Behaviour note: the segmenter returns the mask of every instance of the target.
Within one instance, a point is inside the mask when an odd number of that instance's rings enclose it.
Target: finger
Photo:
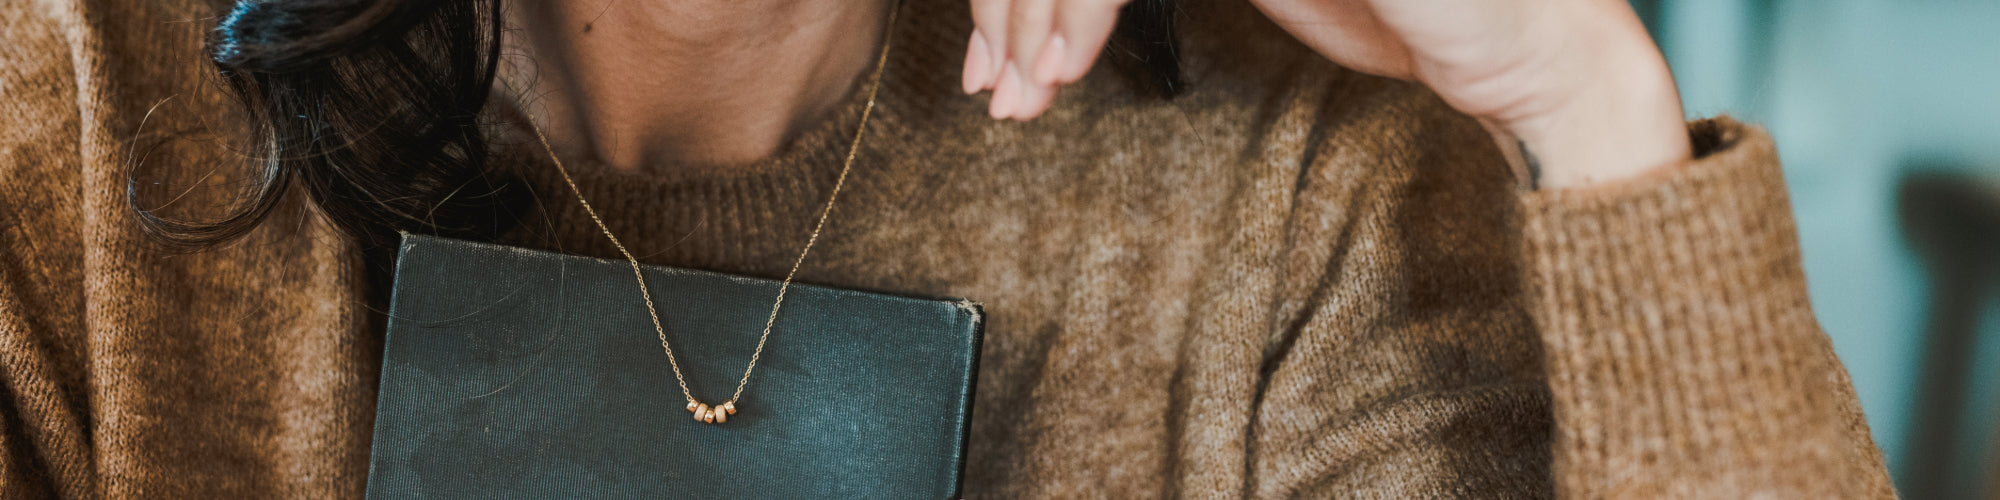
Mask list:
[[[1055,35],[1051,37],[1050,46],[1061,45],[1059,50],[1045,50],[1045,53],[1057,53],[1053,61],[1037,61],[1033,80],[1044,85],[1071,83],[1080,79],[1094,63],[1115,27],[1119,10],[1126,0],[1069,0],[1056,7],[1054,23]]]
[[[992,53],[981,32],[976,28],[972,33],[969,40],[962,78],[962,89],[967,95],[976,93],[983,89],[990,87],[997,76],[994,71],[995,64],[991,61]]]
[[[1015,109],[1011,117],[1017,120],[1026,121],[1037,117],[1048,109],[1052,103],[1058,89],[1058,85],[1043,85],[1025,79],[1022,87],[1020,100],[1015,104]]]
[[[1051,35],[1033,61],[1032,69],[1029,73],[1030,81],[1038,85],[1052,85],[1057,84],[1055,76],[1067,65],[1065,59],[1068,53],[1066,40],[1059,32]]]
[[[988,68],[983,74],[988,76],[988,81],[980,88],[997,90],[1002,65],[1008,60],[1008,18],[1011,6],[1011,0],[970,0],[976,33],[981,37],[989,55],[984,61],[988,64]]]
[[[996,119],[1004,119],[1013,116],[1019,104],[1022,100],[1022,92],[1025,82],[1011,64],[1003,64],[996,82],[993,88],[993,95],[989,103],[989,115]]]
[[[1011,0],[1008,19],[1008,53],[1013,65],[1026,78],[1034,68],[1052,32],[1052,22],[1055,0]]]

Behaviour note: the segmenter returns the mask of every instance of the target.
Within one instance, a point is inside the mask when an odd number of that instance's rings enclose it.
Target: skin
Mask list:
[[[504,39],[503,92],[511,92],[565,157],[586,158],[620,169],[669,175],[741,165],[765,158],[839,103],[854,80],[871,68],[889,3],[881,0],[594,0],[510,2],[506,14],[512,30]]]
[[[642,170],[649,165],[728,166],[766,157],[840,101],[849,83],[868,69],[888,5],[886,0],[603,0],[587,2],[519,2],[510,10],[509,52],[532,54],[531,64],[510,64],[503,76],[564,154],[584,156],[621,169]],[[1678,95],[1664,59],[1624,0],[1252,0],[1271,19],[1330,60],[1359,71],[1425,83],[1453,107],[1484,122],[1518,171],[1524,171],[1523,149],[1536,157],[1540,168],[1534,182],[1547,190],[1607,184],[1685,162],[1691,156]],[[1075,82],[1095,63],[1125,0],[971,0],[975,26],[962,75],[966,93],[992,91],[989,112],[996,119],[1029,120],[1047,110],[1062,85]]]
[[[1294,36],[1334,62],[1367,73],[1423,82],[1456,109],[1483,121],[1519,172],[1526,170],[1518,144],[1539,160],[1540,174],[1534,182],[1545,188],[1571,188],[1614,182],[1687,161],[1691,153],[1677,91],[1663,57],[1625,0],[1252,0],[1256,6]],[[976,24],[962,77],[966,93],[993,90],[989,113],[996,119],[1030,120],[1047,109],[1060,85],[1076,81],[1088,71],[1112,30],[1122,0],[971,0]]]

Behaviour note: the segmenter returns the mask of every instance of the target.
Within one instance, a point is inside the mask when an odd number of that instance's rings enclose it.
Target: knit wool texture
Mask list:
[[[1311,53],[1247,6],[1188,6],[1181,19],[1187,92],[1171,101],[1150,97],[1105,66],[1063,91],[1048,115],[1024,124],[985,118],[985,99],[956,92],[971,17],[963,0],[909,0],[854,176],[799,280],[826,285],[980,300],[988,314],[965,486],[969,498],[1106,497],[1550,497],[1818,498],[1894,496],[1848,380],[1809,307],[1793,223],[1773,142],[1762,130],[1722,118],[1690,125],[1700,159],[1615,185],[1576,191],[1522,191],[1484,130],[1417,85],[1348,72]],[[229,106],[202,61],[201,38],[214,15],[195,1],[9,1],[0,12],[0,244],[0,496],[19,497],[359,497],[364,487],[384,322],[361,250],[303,203],[294,203],[244,240],[199,254],[165,253],[137,230],[125,199],[128,165],[143,159],[142,189],[196,209],[222,206],[252,161],[233,152]],[[831,186],[861,108],[857,96],[763,162],[710,168],[661,165],[637,173],[576,161],[581,188],[644,263],[782,277]],[[540,196],[539,209],[502,242],[597,257],[617,256],[561,185],[508,102],[495,105],[494,158]]]

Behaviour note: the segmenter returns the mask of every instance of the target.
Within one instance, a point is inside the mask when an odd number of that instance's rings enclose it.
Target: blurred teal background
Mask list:
[[[1943,196],[1905,188],[1909,179],[1929,175],[1950,179],[1942,185],[1974,185],[2000,175],[2000,0],[1634,0],[1673,66],[1690,116],[1732,115],[1768,126],[1778,141],[1792,193],[1815,310],[1853,378],[1875,437],[1905,498],[2000,498],[1995,479],[2000,436],[2000,307],[1990,268],[1930,260],[1905,225],[1941,224],[1940,234],[1961,235],[1986,230],[1974,224],[1903,207]],[[1971,305],[1954,324],[1944,293]],[[1964,205],[1943,212],[1978,211],[1977,199]]]

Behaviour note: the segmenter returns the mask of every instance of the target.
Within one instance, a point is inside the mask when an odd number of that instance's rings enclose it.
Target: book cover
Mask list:
[[[687,409],[627,263],[417,235],[406,235],[401,245],[387,330],[367,490],[369,498],[683,497],[774,498],[954,498],[959,495],[982,328],[979,305],[964,300],[930,299],[793,284],[736,414],[720,425],[699,423]],[[696,398],[711,403],[726,400],[744,371],[779,287],[777,281],[647,265],[643,270],[673,350]]]

